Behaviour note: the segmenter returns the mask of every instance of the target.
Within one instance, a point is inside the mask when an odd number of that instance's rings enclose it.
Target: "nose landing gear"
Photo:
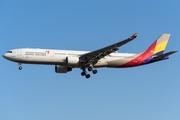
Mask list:
[[[18,63],[19,69],[20,70],[22,70],[22,63]]]
[[[22,66],[19,66],[19,70],[22,70]]]

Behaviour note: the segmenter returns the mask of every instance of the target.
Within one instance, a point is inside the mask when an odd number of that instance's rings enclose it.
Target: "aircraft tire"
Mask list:
[[[90,67],[89,66],[88,71],[92,71],[93,69],[94,68]]]
[[[19,66],[19,70],[22,70],[22,66]]]
[[[83,76],[86,75],[86,72],[81,72],[82,77]]]
[[[96,70],[91,71],[94,73],[92,74],[95,74],[99,71]]]
[[[86,77],[87,79],[90,78],[90,74],[87,74]]]

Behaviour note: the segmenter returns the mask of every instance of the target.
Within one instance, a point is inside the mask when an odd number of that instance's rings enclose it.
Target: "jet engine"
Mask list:
[[[79,57],[69,56],[70,57],[66,57],[67,65],[78,65],[79,63]]]
[[[72,71],[72,68],[63,66],[55,65],[55,72],[58,73],[66,73]]]

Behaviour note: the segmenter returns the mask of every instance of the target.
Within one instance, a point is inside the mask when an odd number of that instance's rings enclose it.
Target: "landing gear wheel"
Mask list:
[[[19,66],[19,70],[22,70],[22,66]]]
[[[90,67],[89,66],[88,71],[92,71],[93,69],[94,68]]]
[[[86,72],[82,72],[81,74],[82,76],[86,75]]]
[[[86,76],[87,79],[91,77],[90,76],[88,73]]]
[[[95,74],[97,73],[97,70],[94,70],[92,71],[94,75]]]

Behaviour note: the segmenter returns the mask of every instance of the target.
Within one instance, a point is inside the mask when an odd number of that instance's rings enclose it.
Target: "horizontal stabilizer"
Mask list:
[[[178,51],[171,51],[169,52],[168,52],[164,54],[162,54],[158,56],[153,57],[153,60],[160,60],[168,56],[177,52]]]

